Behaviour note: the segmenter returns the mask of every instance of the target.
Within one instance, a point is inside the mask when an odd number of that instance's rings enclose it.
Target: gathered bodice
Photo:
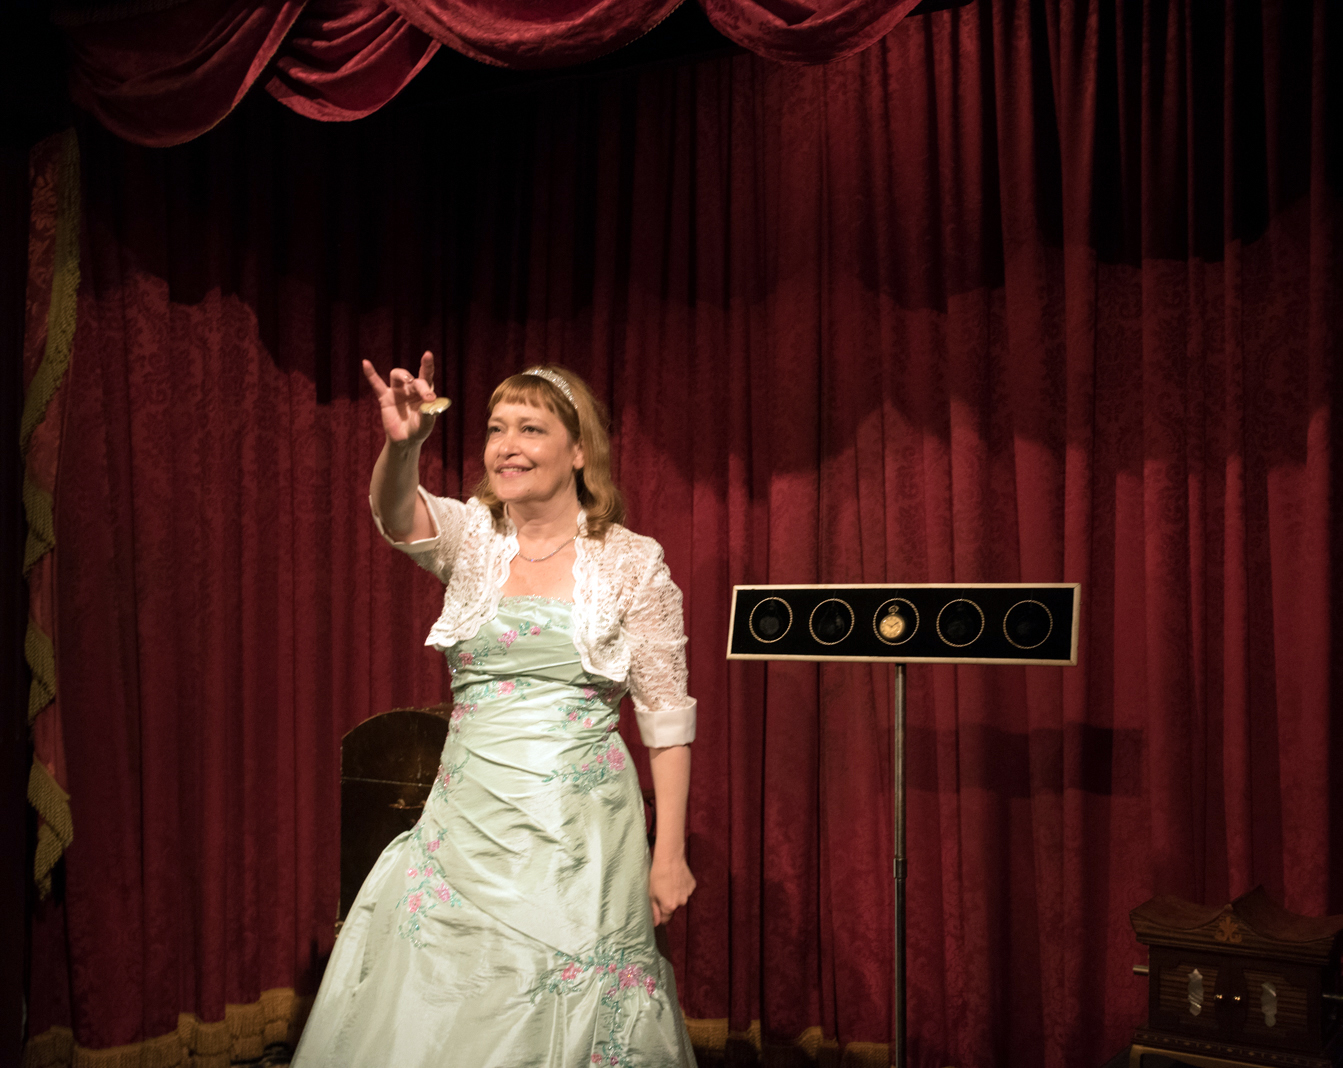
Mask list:
[[[578,764],[595,761],[609,748],[607,735],[617,730],[620,701],[626,691],[625,684],[591,673],[583,666],[572,637],[572,604],[562,600],[531,596],[502,597],[496,616],[471,640],[447,649],[454,699],[451,730],[464,733],[464,739],[473,749],[488,744],[489,736],[497,736],[502,743],[530,737],[542,744],[564,750]]]
[[[687,678],[681,593],[672,580],[659,543],[613,523],[601,538],[587,536],[586,519],[580,511],[575,549],[573,604],[569,606],[569,627],[574,649],[585,671],[629,686],[642,739],[646,745],[656,747],[684,744],[694,739],[696,704],[686,693]],[[387,540],[445,583],[443,607],[425,642],[453,658],[461,649],[474,650],[499,613],[512,562],[518,551],[516,529],[508,522],[504,531],[497,530],[490,510],[475,498],[463,502],[430,494],[421,487],[419,491],[433,520],[434,536],[411,543]]]

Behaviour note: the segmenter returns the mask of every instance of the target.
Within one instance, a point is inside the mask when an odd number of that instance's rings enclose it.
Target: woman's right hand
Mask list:
[[[388,440],[395,443],[418,444],[425,440],[434,426],[435,416],[420,412],[420,405],[436,398],[433,388],[434,366],[432,352],[426,351],[422,356],[418,378],[403,368],[393,368],[389,375],[389,382],[384,382],[370,361],[364,359],[362,367],[377,399]]]

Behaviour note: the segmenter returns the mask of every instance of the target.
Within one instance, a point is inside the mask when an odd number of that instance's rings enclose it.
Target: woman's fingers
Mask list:
[[[695,882],[687,867],[684,871],[685,880],[668,885],[654,875],[649,892],[649,899],[655,926],[669,922],[676,909],[686,904],[695,887]]]
[[[389,375],[393,394],[398,405],[417,404],[421,398],[421,389],[414,376],[408,371],[402,368],[393,368]]]
[[[379,375],[371,362],[367,360],[362,361],[362,369],[378,400],[383,413],[384,426],[392,440],[423,440],[432,429],[437,408],[425,411],[423,405],[436,400],[432,384],[434,369],[432,353],[427,351],[421,357],[419,378],[404,368],[395,367],[390,370],[386,381]],[[439,406],[444,409],[448,406],[447,401],[439,401]]]
[[[370,383],[375,393],[379,398],[389,391],[389,387],[377,372],[373,364],[368,360],[363,360],[362,363],[363,372]]]
[[[371,362],[367,360],[362,360],[362,370],[375,392],[380,396],[390,390],[399,390],[407,396],[418,399],[426,392],[433,393],[434,366],[432,353],[426,352],[422,355],[419,378],[423,384],[423,388],[412,373],[400,367],[391,368],[387,382],[380,376]]]

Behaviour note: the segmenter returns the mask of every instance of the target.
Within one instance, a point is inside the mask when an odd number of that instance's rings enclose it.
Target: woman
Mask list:
[[[440,769],[419,823],[383,851],[350,910],[295,1057],[298,1068],[490,1068],[694,1065],[669,965],[655,949],[653,930],[686,901],[695,884],[685,860],[684,821],[696,703],[686,696],[681,600],[656,543],[619,525],[623,510],[610,476],[609,445],[596,403],[584,383],[569,371],[544,366],[504,380],[490,400],[482,482],[468,503],[432,496],[418,486],[418,456],[435,418],[419,409],[433,398],[433,356],[425,352],[418,377],[396,368],[385,383],[368,361],[363,368],[377,396],[387,439],[372,476],[371,505],[384,537],[446,583],[444,609],[425,642],[448,655],[455,705]],[[617,728],[619,701],[628,688],[649,753],[659,818],[656,846],[649,861],[640,788]]]

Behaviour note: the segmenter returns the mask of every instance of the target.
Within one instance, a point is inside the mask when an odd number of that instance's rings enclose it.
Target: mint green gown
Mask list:
[[[589,1068],[595,1065],[666,1068],[695,1065],[669,965],[655,947],[647,884],[649,862],[641,792],[627,749],[616,729],[624,685],[585,672],[569,634],[571,604],[551,599],[509,596],[475,638],[449,650],[455,705],[439,771],[419,823],[388,845],[363,884],[337,941],[293,1062],[297,1068]]]

